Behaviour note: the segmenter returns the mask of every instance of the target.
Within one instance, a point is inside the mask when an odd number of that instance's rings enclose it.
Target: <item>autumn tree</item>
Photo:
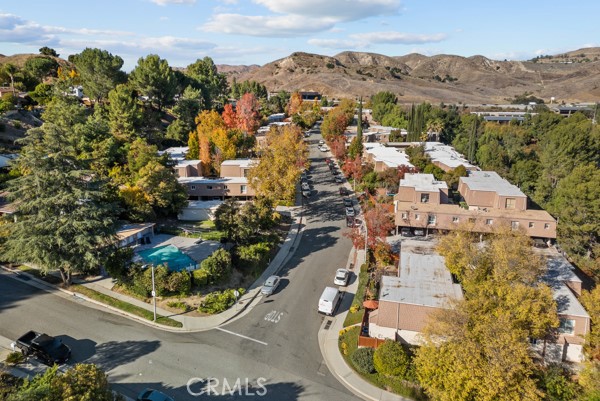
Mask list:
[[[237,128],[238,124],[237,120],[237,116],[233,107],[230,103],[229,103],[224,106],[224,110],[222,114],[222,117],[224,122],[227,129],[232,129]]]
[[[464,299],[448,305],[450,309],[434,314],[424,332],[424,344],[417,352],[415,362],[417,377],[430,397],[441,400],[510,400],[514,399],[541,400],[544,395],[538,389],[533,375],[534,365],[530,350],[529,338],[545,339],[558,324],[556,305],[550,288],[540,282],[544,267],[541,258],[533,252],[529,238],[522,232],[502,227],[489,237],[486,243],[477,245],[476,240],[467,229],[460,230],[440,242],[438,250],[446,259],[447,266],[461,281],[464,291]]]
[[[291,203],[295,200],[296,186],[302,168],[307,164],[307,149],[300,129],[292,126],[285,126],[269,132],[267,136],[268,145],[263,151],[259,163],[248,172],[248,180],[258,197],[268,198],[276,202],[281,201]]]
[[[289,99],[286,109],[286,115],[291,116],[300,112],[301,108],[301,106],[303,103],[302,97],[299,92],[295,91],[297,92],[292,93]]]
[[[254,135],[260,125],[259,114],[259,104],[255,96],[251,93],[245,93],[237,103],[236,106],[236,112],[237,128],[238,128],[250,135]]]

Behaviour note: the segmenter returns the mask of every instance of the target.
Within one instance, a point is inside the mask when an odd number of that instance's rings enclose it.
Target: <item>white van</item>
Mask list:
[[[318,312],[323,313],[327,315],[333,315],[337,305],[341,299],[341,295],[340,291],[336,288],[332,287],[326,287],[323,292],[319,300],[318,308]]]

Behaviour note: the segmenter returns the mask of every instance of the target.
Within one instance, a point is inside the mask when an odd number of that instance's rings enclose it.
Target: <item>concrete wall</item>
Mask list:
[[[220,176],[223,177],[244,177],[244,170],[248,170],[239,166],[241,165],[222,165],[221,167]]]
[[[198,165],[188,165],[181,167],[176,167],[176,173],[178,177],[197,177],[202,176],[202,170],[201,163],[196,164]]]

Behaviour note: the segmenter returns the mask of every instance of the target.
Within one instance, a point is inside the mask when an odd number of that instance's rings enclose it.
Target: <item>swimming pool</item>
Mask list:
[[[145,250],[138,252],[138,254],[146,263],[150,263],[156,266],[161,265],[166,265],[170,271],[178,271],[185,270],[189,268],[194,269],[196,268],[197,263],[187,255],[179,250],[175,245],[167,245]]]

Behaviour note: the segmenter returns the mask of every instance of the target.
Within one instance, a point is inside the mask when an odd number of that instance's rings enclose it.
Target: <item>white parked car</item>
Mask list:
[[[310,187],[308,183],[306,182],[302,182],[301,187],[303,192],[304,191],[310,191]]]
[[[355,216],[355,211],[353,207],[346,207],[345,212],[346,210],[346,216]]]
[[[349,280],[350,275],[350,271],[347,269],[337,269],[336,274],[334,280],[334,284],[342,286],[346,286]]]

